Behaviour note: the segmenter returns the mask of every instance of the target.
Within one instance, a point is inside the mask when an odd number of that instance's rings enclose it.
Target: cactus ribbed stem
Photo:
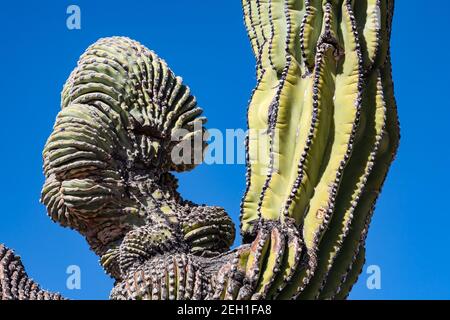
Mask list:
[[[60,300],[64,299],[59,293],[52,293],[45,290],[41,289],[39,285],[30,278],[25,271],[20,258],[11,250],[0,244],[0,300]]]

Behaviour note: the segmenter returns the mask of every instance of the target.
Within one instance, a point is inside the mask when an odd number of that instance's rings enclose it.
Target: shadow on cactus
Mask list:
[[[247,163],[246,188],[241,204],[240,227],[243,243],[234,250],[229,250],[235,236],[234,225],[223,208],[195,204],[182,198],[177,191],[177,180],[171,173],[191,170],[200,162],[205,144],[195,147],[194,139],[203,137],[205,119],[190,90],[156,54],[137,42],[124,37],[102,38],[87,49],[64,86],[60,112],[43,152],[45,181],[41,199],[53,221],[80,232],[98,256],[105,271],[116,280],[111,299],[343,299],[347,297],[365,262],[365,242],[375,203],[398,147],[399,129],[393,89],[389,48],[394,1],[382,0],[274,0],[270,1],[244,0],[243,5],[246,28],[256,60],[257,84],[252,93],[248,109]],[[3,245],[0,249],[0,298],[5,299],[58,299],[62,297],[44,291],[28,278],[19,259]]]

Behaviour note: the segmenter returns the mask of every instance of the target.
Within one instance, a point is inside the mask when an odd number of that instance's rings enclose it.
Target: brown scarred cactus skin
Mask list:
[[[61,295],[57,293],[51,293],[40,288],[40,286],[31,279],[28,276],[19,257],[11,250],[0,244],[0,300],[61,300],[63,299]]]

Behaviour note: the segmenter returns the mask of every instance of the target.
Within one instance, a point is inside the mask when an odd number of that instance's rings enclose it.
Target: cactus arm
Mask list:
[[[370,175],[380,175],[384,178],[392,158],[387,160],[380,159],[379,153],[382,153],[383,145],[387,135],[384,131],[386,124],[386,117],[396,119],[396,115],[386,116],[386,95],[384,91],[382,82],[385,78],[376,68],[366,80],[366,86],[363,110],[364,120],[359,129],[359,138],[360,142],[356,149],[358,153],[354,154],[344,173],[342,185],[337,196],[337,203],[335,212],[331,223],[342,226],[330,226],[328,233],[321,246],[321,268],[316,272],[315,277],[304,296],[312,299],[317,294],[319,298],[328,298],[333,297],[332,288],[337,286],[346,277],[350,269],[347,262],[344,267],[339,265],[344,261],[350,261],[350,264],[357,259],[359,243],[365,241],[365,237],[359,236],[367,232],[373,205],[381,188],[382,181],[375,179],[370,179]],[[350,201],[344,200],[351,198],[344,193],[355,189],[351,186],[356,186],[355,192]],[[371,105],[377,105],[375,114],[371,115]],[[361,171],[365,162],[360,156],[367,154],[365,169]],[[391,155],[395,154],[397,142],[392,145]],[[345,276],[337,275],[335,271],[340,268]],[[399,132],[395,125],[390,127],[392,132]],[[383,41],[383,46],[388,46],[387,40],[380,39],[377,41]],[[322,281],[319,293],[317,291],[319,282]],[[336,261],[334,260],[339,252],[342,252]],[[368,149],[366,145],[373,146],[373,150]],[[358,162],[360,169],[355,171],[358,167]],[[371,122],[375,125],[373,129]]]
[[[99,256],[102,267],[117,281],[110,298],[117,299],[279,299],[346,298],[364,265],[365,242],[375,203],[398,146],[399,134],[389,55],[393,0],[242,0],[245,22],[256,61],[257,84],[251,95],[247,120],[250,132],[246,140],[247,162],[246,188],[241,205],[241,230],[244,244],[234,250],[226,252],[234,238],[234,226],[222,208],[196,205],[182,199],[177,192],[177,181],[169,172],[191,170],[198,162],[195,147],[190,150],[189,161],[175,162],[173,150],[203,134],[205,119],[189,89],[152,51],[127,38],[117,37],[101,39],[87,49],[62,90],[62,109],[44,149],[44,170],[46,179],[41,198],[53,220],[80,232]],[[0,293],[2,298],[59,298],[43,291],[27,277],[18,259],[4,247],[0,247]]]
[[[286,144],[280,139],[292,140],[295,131],[290,124],[290,119],[295,118],[298,114],[291,114],[292,108],[289,108],[289,98],[295,96],[295,91],[299,89],[297,80],[300,74],[300,70],[295,60],[292,56],[289,51],[291,44],[294,40],[295,33],[292,33],[291,12],[293,11],[289,9],[288,2],[284,2],[284,15],[286,22],[286,30],[285,51],[283,54],[285,58],[285,63],[283,68],[279,70],[281,73],[277,87],[276,94],[269,107],[268,113],[269,122],[267,131],[270,139],[269,158],[269,170],[265,179],[259,199],[257,211],[263,219],[274,220],[279,217],[279,212],[272,210],[273,207],[279,207],[274,203],[279,203],[283,194],[283,187],[286,182],[286,178],[279,172],[284,168],[290,168],[284,164],[282,160],[291,158],[291,150],[282,149]]]
[[[322,296],[318,299],[327,299],[342,300],[346,299],[361,273],[366,260],[365,257],[365,247],[362,245],[359,249],[356,257],[355,258],[353,263],[348,271],[347,275],[342,284],[339,291],[336,295],[330,297],[328,296]]]
[[[319,96],[324,97],[324,106],[322,112],[328,115],[333,115],[333,123],[329,122],[319,130],[323,133],[331,129],[329,138],[325,133],[325,139],[321,145],[322,153],[317,160],[321,165],[320,179],[317,184],[311,178],[309,182],[316,187],[309,203],[308,210],[304,218],[303,233],[306,247],[308,251],[308,272],[300,271],[301,275],[286,288],[283,297],[296,296],[303,291],[310,278],[314,273],[317,266],[318,245],[333,209],[340,176],[351,151],[352,143],[358,119],[358,108],[361,90],[360,85],[361,72],[359,55],[356,47],[357,41],[349,12],[343,19],[344,49],[350,52],[342,63],[335,68],[335,58],[339,51],[339,45],[334,37],[336,33],[336,15],[337,9],[327,2],[324,7],[325,16],[323,30],[321,37],[323,43],[319,46],[317,54],[318,58],[325,57],[324,62],[318,60],[316,64],[317,69],[323,68],[324,72],[330,72],[328,83],[320,84],[321,90],[317,91]]]
[[[273,52],[278,46],[281,36],[276,28],[273,17],[279,15],[280,0],[272,0],[263,5],[258,1],[248,1],[249,8],[246,20],[249,37],[252,38],[252,30],[255,34],[257,29],[262,30],[262,18],[257,19],[251,14],[257,12],[259,17],[264,16],[268,22],[267,35],[263,45],[255,55],[257,58],[258,82],[251,99],[248,109],[248,125],[251,130],[248,137],[247,187],[241,209],[241,233],[252,232],[252,223],[259,219],[261,213],[259,204],[267,183],[267,178],[273,170],[273,156],[271,151],[273,147],[273,133],[268,129],[270,120],[269,113],[276,114],[276,98],[279,94],[279,85],[286,82],[279,78],[277,73],[282,71],[283,67],[273,61]],[[259,22],[259,26],[255,25]]]
[[[312,189],[305,183],[306,179],[317,180],[320,164],[321,150],[320,144],[326,139],[328,114],[319,112],[321,96],[314,101],[312,92],[320,82],[319,76],[309,76],[301,80],[304,71],[291,53],[296,33],[302,28],[296,21],[291,22],[293,17],[299,18],[301,12],[298,3],[285,2],[285,12],[288,34],[285,51],[286,61],[284,69],[277,69],[280,75],[275,88],[270,84],[267,89],[259,83],[250,103],[248,115],[250,129],[255,133],[267,129],[270,142],[261,142],[266,136],[258,138],[259,146],[255,143],[257,139],[250,137],[248,150],[250,166],[248,173],[250,177],[248,183],[249,188],[245,194],[242,207],[242,225],[241,232],[246,233],[250,230],[249,223],[262,217],[271,220],[275,220],[283,216],[294,217],[299,221],[306,205],[306,198],[298,195],[305,192],[312,193]],[[307,159],[313,140],[318,140],[316,148],[318,152],[314,153],[315,160]],[[266,122],[257,122],[262,114],[268,114]],[[297,206],[291,205],[296,203],[295,198],[302,203]],[[262,95],[270,96],[270,99],[260,99]],[[291,162],[298,163],[298,168],[292,167]],[[324,130],[317,130],[316,126],[321,126]],[[323,121],[318,121],[321,114]],[[263,148],[268,144],[270,145],[268,149]],[[265,177],[260,173],[266,173]]]
[[[284,145],[277,142],[279,128],[273,128],[274,121],[278,116],[290,119],[290,109],[279,102],[281,96],[287,94],[283,91],[289,90],[289,94],[296,90],[303,91],[300,87],[300,82],[295,79],[300,74],[296,61],[290,56],[297,53],[291,47],[296,45],[296,38],[299,28],[298,17],[301,13],[301,4],[297,1],[287,1],[273,0],[264,3],[260,1],[250,1],[257,11],[260,18],[256,21],[264,31],[265,36],[264,45],[259,55],[255,55],[261,64],[258,77],[258,83],[252,95],[248,111],[248,124],[251,129],[248,140],[247,151],[249,158],[247,164],[247,187],[242,204],[241,215],[242,228],[244,235],[252,228],[251,223],[257,221],[261,215],[268,215],[272,217],[277,213],[267,212],[262,202],[266,191],[270,193],[273,188],[268,186],[272,177],[276,172],[278,164],[276,158],[277,154],[289,154],[277,149]],[[255,25],[250,26],[248,22],[252,17],[246,15],[247,29],[251,30]],[[286,132],[290,130],[295,132],[292,127],[287,126]],[[283,49],[281,56],[274,53]],[[298,109],[293,114],[294,119],[298,114]],[[290,159],[287,155],[284,159]],[[287,170],[291,166],[285,166]],[[274,198],[278,200],[275,194]]]
[[[293,218],[298,225],[303,217],[306,201],[312,194],[311,186],[317,181],[321,164],[321,158],[324,153],[326,142],[329,133],[330,113],[327,109],[330,104],[331,96],[325,93],[333,91],[335,74],[333,51],[331,46],[325,44],[318,49],[317,62],[317,72],[305,77],[301,75],[307,70],[303,70],[295,59],[291,60],[295,68],[292,73],[288,68],[288,84],[286,90],[282,90],[280,97],[278,117],[275,127],[275,135],[278,145],[275,149],[276,169],[272,175],[263,199],[262,208],[271,214],[263,214],[263,218],[277,219],[286,217]],[[289,14],[288,26],[297,24],[290,22],[292,18]],[[286,51],[293,51],[288,43]],[[323,28],[328,30],[329,25],[325,23]],[[298,12],[294,10],[287,10],[287,14],[291,12]],[[298,163],[298,167],[292,166],[292,163]]]
[[[283,291],[290,282],[295,282],[294,277],[300,278],[298,277],[304,278],[304,271],[307,269],[303,267],[302,262],[303,244],[301,238],[298,233],[292,229],[289,229],[286,241],[285,253],[279,266],[280,272],[276,276],[271,287],[271,288],[267,294],[268,299],[281,299]]]
[[[399,128],[396,104],[394,96],[392,76],[390,57],[387,52],[386,62],[373,72],[372,75],[377,74],[377,105],[382,104],[385,108],[385,114],[383,119],[380,112],[377,112],[378,123],[383,123],[383,129],[382,136],[377,143],[377,149],[375,161],[371,166],[373,171],[369,177],[366,188],[367,192],[360,196],[357,200],[361,199],[361,205],[366,204],[367,219],[364,228],[366,234],[373,210],[370,206],[374,204],[379,194],[387,174],[390,165],[394,159],[399,143]],[[384,42],[384,46],[388,46],[390,36],[393,12],[393,1],[389,1],[387,5],[387,27],[386,25],[387,35],[384,39],[381,38],[378,40]],[[361,210],[353,212],[352,216],[357,214],[364,215]],[[329,281],[329,287],[333,286],[334,281]],[[354,202],[352,209],[353,211],[355,206],[358,202]],[[347,235],[349,226],[344,234]],[[329,278],[333,279],[333,274]],[[370,96],[370,93],[365,95]]]
[[[250,148],[251,138],[254,138],[254,135],[247,134],[245,141],[246,157],[246,185],[244,193],[241,200],[240,211],[240,229],[242,234],[249,232],[252,227],[250,223],[258,218],[255,212],[256,194],[253,190],[256,177],[254,172],[258,172],[251,163],[257,158],[257,155],[250,155]],[[245,26],[253,51],[256,60],[257,82],[256,86],[252,91],[250,101],[254,98],[261,85],[265,71],[261,69],[261,58],[262,50],[260,45],[256,38],[257,36],[252,13],[253,2],[249,0],[242,0]],[[249,102],[247,110],[247,115],[249,114],[251,110]],[[250,117],[247,116],[247,125],[249,128]],[[264,44],[266,40],[264,35]],[[254,149],[252,146],[252,152]]]
[[[39,285],[29,278],[22,263],[20,258],[14,252],[0,243],[0,300],[63,300],[64,298],[58,293],[52,293],[45,290],[41,289]]]

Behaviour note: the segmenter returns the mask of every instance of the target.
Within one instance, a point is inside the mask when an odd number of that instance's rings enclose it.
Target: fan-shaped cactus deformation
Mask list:
[[[268,298],[345,298],[357,278],[364,261],[364,243],[374,205],[398,145],[399,133],[390,67],[389,44],[394,1],[378,0],[351,1],[347,0],[266,1],[244,0],[245,21],[257,62],[257,84],[250,103],[248,115],[249,128],[257,132],[248,139],[248,151],[247,188],[242,204],[241,220],[244,239],[252,239],[258,234],[261,221],[276,221],[299,228],[303,245],[301,264],[281,291]],[[281,253],[262,248],[263,256],[260,260],[274,259]],[[279,269],[289,270],[289,258]],[[284,250],[293,257],[295,253],[290,253],[287,243]],[[261,145],[268,147],[261,151]]]
[[[248,109],[249,134],[246,141],[247,162],[246,187],[242,201],[240,219],[243,244],[233,250],[228,249],[234,240],[234,224],[222,208],[195,204],[182,199],[177,190],[177,181],[170,171],[188,171],[201,161],[205,144],[203,140],[205,118],[190,91],[154,53],[135,41],[122,37],[104,38],[89,47],[68,79],[62,93],[62,108],[44,150],[44,171],[46,179],[42,192],[42,200],[53,220],[84,235],[107,273],[116,279],[111,299],[345,299],[357,279],[365,260],[365,241],[376,201],[398,146],[399,131],[391,71],[389,48],[394,2],[390,0],[242,0],[245,23],[256,60],[257,85],[252,93]],[[60,298],[46,293],[30,295],[16,292],[17,279],[3,267],[4,276],[0,288],[1,298]],[[21,270],[22,279],[28,279]]]
[[[42,193],[42,199],[52,219],[85,235],[92,249],[101,257],[101,261],[106,270],[118,280],[126,269],[150,255],[186,250],[220,252],[227,250],[234,238],[234,226],[224,210],[218,207],[198,206],[182,199],[176,190],[177,180],[169,171],[183,171],[192,169],[201,160],[204,146],[203,136],[205,118],[201,116],[202,111],[180,78],[175,76],[163,60],[137,42],[121,37],[100,39],[82,55],[77,67],[70,76],[62,92],[62,109],[57,118],[54,129],[44,149],[44,169],[46,180]],[[201,146],[195,146],[195,139],[199,139]]]

